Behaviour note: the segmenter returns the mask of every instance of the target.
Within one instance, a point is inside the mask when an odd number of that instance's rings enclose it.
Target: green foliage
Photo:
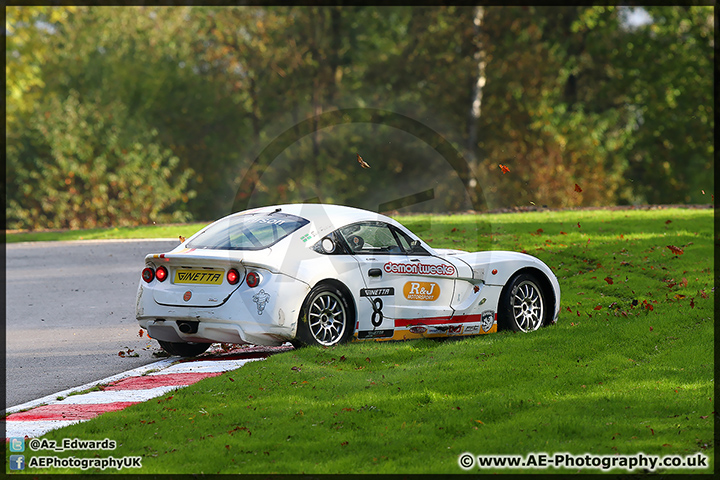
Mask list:
[[[122,104],[103,105],[96,99],[82,99],[76,91],[64,99],[52,98],[30,119],[21,142],[12,142],[8,147],[8,197],[7,220],[11,229],[38,225],[48,228],[89,228],[107,225],[121,226],[165,221],[184,221],[187,217],[177,205],[187,201],[194,194],[184,189],[192,170],[187,170],[177,176],[178,158],[157,143],[157,132],[131,118]]]
[[[238,200],[258,204],[319,200],[375,209],[384,202],[432,190],[434,201],[408,206],[404,211],[460,211],[479,204],[502,208],[532,204],[556,207],[646,203],[707,203],[714,192],[713,7],[645,7],[653,21],[642,25],[628,24],[629,7],[529,6],[485,7],[482,25],[474,25],[474,7],[313,7],[283,6],[261,7],[85,7],[8,7],[6,25],[8,142],[18,155],[27,155],[35,134],[33,114],[52,98],[66,98],[74,91],[100,107],[112,105],[125,109],[144,130],[158,132],[152,143],[171,150],[178,163],[168,181],[177,186],[188,169],[195,171],[182,188],[198,195],[181,208],[195,219],[209,220],[229,213]],[[364,108],[404,115],[436,131],[459,152],[460,160],[471,162],[478,188],[449,168],[447,159],[415,131],[399,130],[369,110],[340,125],[323,125],[321,117],[329,112]],[[470,115],[480,52],[486,61],[480,118],[475,122]],[[293,137],[264,172],[250,167],[281,136]],[[24,228],[42,228],[58,222],[25,212]],[[57,162],[49,150],[45,156],[18,160],[42,172],[46,162]],[[354,158],[358,152],[372,167],[362,171]],[[28,193],[39,204],[41,189]],[[498,164],[511,168],[504,175]]]

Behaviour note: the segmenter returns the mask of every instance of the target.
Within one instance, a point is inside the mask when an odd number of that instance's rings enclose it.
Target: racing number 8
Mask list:
[[[381,298],[375,298],[373,301],[373,311],[371,319],[373,326],[377,327],[381,325],[384,317],[382,311],[383,303]]]

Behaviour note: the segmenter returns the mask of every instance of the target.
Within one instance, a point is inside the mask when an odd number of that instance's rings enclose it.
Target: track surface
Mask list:
[[[91,382],[158,361],[151,353],[159,348],[155,341],[138,335],[139,327],[134,317],[136,293],[145,254],[166,252],[179,244],[177,240],[46,242],[6,244],[6,407],[18,405],[66,389]],[[132,350],[140,357],[119,357],[118,352]]]

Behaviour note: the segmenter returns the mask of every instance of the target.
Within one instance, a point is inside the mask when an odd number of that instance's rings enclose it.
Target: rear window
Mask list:
[[[310,222],[308,220],[297,216],[280,212],[258,213],[227,217],[211,225],[188,244],[189,248],[229,250],[260,250],[271,246]]]

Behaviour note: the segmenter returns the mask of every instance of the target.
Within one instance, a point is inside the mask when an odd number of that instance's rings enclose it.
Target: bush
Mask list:
[[[157,131],[135,120],[121,102],[104,105],[96,99],[86,99],[73,90],[66,99],[52,98],[45,101],[35,114],[23,120],[18,134],[8,133],[7,158],[7,228],[31,229],[54,228],[85,228],[150,224],[154,222],[185,221],[191,220],[185,204],[196,193],[185,191],[192,169],[178,170],[179,159],[170,150],[159,143]]]

